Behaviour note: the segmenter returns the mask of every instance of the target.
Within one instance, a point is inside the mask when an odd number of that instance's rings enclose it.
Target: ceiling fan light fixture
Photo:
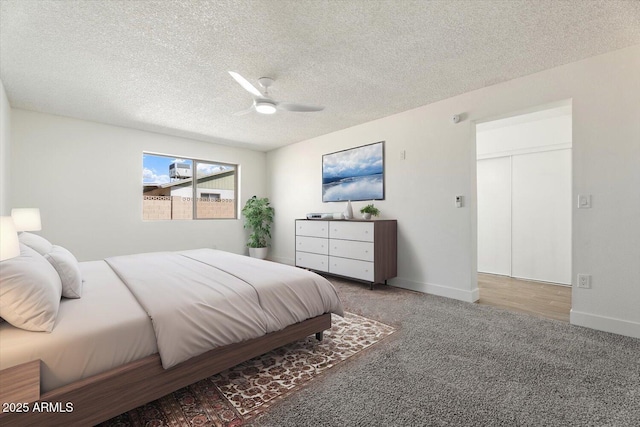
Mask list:
[[[255,105],[255,109],[258,113],[265,114],[274,114],[276,111],[276,107],[274,103],[267,101],[257,101]]]
[[[274,82],[273,78],[267,77],[262,77],[258,80],[261,86],[264,90],[260,91],[247,80],[239,74],[235,72],[229,71],[229,73],[233,78],[238,83],[247,91],[253,95],[253,103],[250,109],[233,114],[237,116],[246,114],[252,111],[255,111],[261,114],[265,114],[270,115],[276,113],[277,110],[281,110],[295,112],[312,112],[321,111],[325,108],[321,106],[307,105],[288,102],[279,102],[274,100],[269,93],[269,89]]]

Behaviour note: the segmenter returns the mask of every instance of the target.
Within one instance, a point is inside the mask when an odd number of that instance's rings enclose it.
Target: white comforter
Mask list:
[[[191,251],[151,253],[112,257],[105,259],[131,291],[152,320],[160,356],[165,369],[217,347],[258,337],[270,332],[278,331],[289,325],[329,312],[343,315],[342,305],[333,286],[325,279],[317,274],[293,267],[210,249],[189,250]]]

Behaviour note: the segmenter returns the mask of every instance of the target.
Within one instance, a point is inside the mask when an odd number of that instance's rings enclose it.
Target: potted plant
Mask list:
[[[244,228],[252,230],[247,244],[250,256],[261,259],[266,258],[268,244],[268,240],[271,236],[270,229],[273,222],[274,210],[269,204],[269,198],[258,198],[255,195],[246,202],[242,212],[245,218]]]
[[[379,209],[375,208],[373,204],[369,204],[359,210],[363,214],[363,219],[367,219],[365,220],[371,219],[371,216],[378,216],[380,213]]]

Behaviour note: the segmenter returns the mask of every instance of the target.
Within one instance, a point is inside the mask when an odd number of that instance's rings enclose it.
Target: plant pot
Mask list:
[[[268,251],[268,247],[258,248],[251,248],[250,246],[249,251],[249,255],[254,258],[263,259],[265,259],[267,255]]]
[[[362,215],[363,219],[367,220],[371,219],[371,213],[363,213]]]

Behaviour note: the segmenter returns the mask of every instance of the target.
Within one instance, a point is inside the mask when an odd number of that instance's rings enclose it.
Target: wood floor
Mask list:
[[[478,273],[478,285],[480,292],[479,304],[489,305],[562,321],[569,322],[569,314],[571,306],[571,287],[518,279],[505,276]]]

